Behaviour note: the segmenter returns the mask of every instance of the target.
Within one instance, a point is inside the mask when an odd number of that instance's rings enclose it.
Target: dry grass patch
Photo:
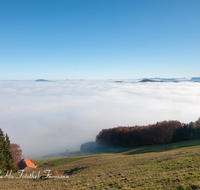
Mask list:
[[[159,151],[135,154],[131,154],[127,152],[115,154],[109,154],[89,156],[77,160],[72,158],[73,161],[62,164],[59,160],[61,159],[54,160],[56,164],[41,169],[41,174],[45,169],[49,169],[53,172],[57,171],[58,175],[68,175],[69,179],[1,179],[0,189],[189,189],[200,189],[200,145],[197,145],[200,141],[194,142],[195,146],[185,147],[164,151]],[[155,149],[156,146],[149,148]],[[46,160],[43,164],[47,162]]]

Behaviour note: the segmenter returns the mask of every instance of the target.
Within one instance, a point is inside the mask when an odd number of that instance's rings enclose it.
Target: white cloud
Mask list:
[[[9,135],[11,142],[20,144],[25,156],[31,158],[53,153],[62,152],[69,148],[70,151],[79,149],[81,144],[87,141],[94,140],[99,131],[105,128],[120,126],[124,126],[143,125],[164,120],[178,120],[182,122],[188,122],[196,120],[200,115],[200,111],[199,107],[200,103],[200,83],[183,82],[179,83],[132,83],[130,80],[123,83],[114,83],[114,81],[80,81],[75,81],[36,82],[30,81],[2,81],[0,84],[0,127]]]

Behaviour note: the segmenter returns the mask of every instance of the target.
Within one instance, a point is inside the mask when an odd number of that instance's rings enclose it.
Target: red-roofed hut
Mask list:
[[[20,170],[24,170],[25,172],[29,171],[33,169],[36,169],[36,167],[34,163],[27,159],[22,159],[17,165],[19,169]]]

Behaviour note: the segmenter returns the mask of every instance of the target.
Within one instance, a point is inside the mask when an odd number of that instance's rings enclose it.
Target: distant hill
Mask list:
[[[48,80],[42,79],[39,79],[35,80],[35,82],[51,82]]]
[[[196,82],[200,82],[200,77],[193,77],[192,76],[191,81]]]
[[[170,78],[152,78],[152,79],[161,81],[162,82],[175,82],[176,81],[177,82],[183,79]]]
[[[115,83],[121,83],[125,81],[123,81],[115,81]]]
[[[161,82],[159,81],[158,81],[150,79],[144,79],[138,82]]]
[[[200,82],[200,77],[198,78],[197,76],[196,78],[192,80],[184,78],[162,78],[156,77],[154,78],[144,78],[140,79],[139,83],[140,82],[176,82],[191,81],[195,81],[199,80]]]

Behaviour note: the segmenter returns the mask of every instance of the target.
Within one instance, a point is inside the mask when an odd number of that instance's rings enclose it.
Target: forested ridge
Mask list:
[[[99,132],[99,133],[96,137],[96,142],[88,142],[81,145],[81,151],[92,151],[102,147],[134,147],[146,145],[154,145],[167,144],[175,142],[188,141],[186,140],[200,139],[200,118],[195,122],[191,122],[187,124],[176,120],[162,121],[155,124],[151,124],[142,126],[137,126],[139,125],[133,126],[123,127],[121,126],[113,128],[105,129]]]

